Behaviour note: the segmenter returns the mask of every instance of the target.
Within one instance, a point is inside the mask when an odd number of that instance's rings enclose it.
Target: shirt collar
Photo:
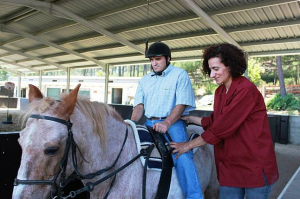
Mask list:
[[[169,65],[164,71],[163,71],[161,76],[166,76],[169,72],[170,74],[170,72],[174,66],[170,64]],[[153,72],[152,71],[151,76],[155,76],[155,73]]]

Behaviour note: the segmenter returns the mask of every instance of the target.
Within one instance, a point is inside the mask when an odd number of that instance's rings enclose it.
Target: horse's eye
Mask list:
[[[52,156],[57,154],[59,150],[59,147],[49,147],[44,150],[45,155],[47,155]]]

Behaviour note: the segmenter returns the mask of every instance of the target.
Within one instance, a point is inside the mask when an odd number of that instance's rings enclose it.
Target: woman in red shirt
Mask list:
[[[200,124],[204,129],[204,133],[196,139],[185,143],[170,143],[170,146],[174,149],[173,153],[177,153],[177,157],[195,147],[201,146],[207,143],[214,145],[215,156],[215,160],[220,188],[220,199],[243,199],[245,195],[247,199],[265,199],[269,198],[272,186],[277,181],[279,177],[275,154],[270,131],[265,104],[262,96],[254,84],[246,78],[242,76],[247,67],[247,56],[244,51],[231,44],[222,44],[206,48],[203,52],[203,71],[213,79],[220,85],[215,92],[214,111],[210,117],[185,116],[181,118],[188,123]]]

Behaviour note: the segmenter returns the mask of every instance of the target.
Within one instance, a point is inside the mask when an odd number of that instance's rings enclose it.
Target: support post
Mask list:
[[[39,70],[39,88],[41,92],[42,90],[42,70]]]
[[[67,79],[66,90],[67,92],[65,93],[69,93],[70,89],[70,72],[71,68],[69,67],[67,67]]]
[[[108,101],[108,90],[109,76],[109,64],[106,64],[105,67],[105,88],[104,99],[104,103],[106,103],[107,105]]]
[[[18,72],[18,82],[17,93],[17,97],[21,97],[21,72]]]

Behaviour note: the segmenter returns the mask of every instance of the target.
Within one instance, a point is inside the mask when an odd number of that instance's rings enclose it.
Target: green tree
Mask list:
[[[262,84],[261,75],[260,76],[261,71],[262,71],[258,62],[254,59],[249,59],[248,64],[248,76],[251,82],[252,81],[256,86],[260,86]]]
[[[299,84],[299,78],[300,56],[298,55],[289,55],[285,56],[281,56],[281,60],[283,73],[284,75],[284,79],[289,79],[289,84]],[[261,79],[267,83],[271,83],[274,85],[278,85],[278,70],[276,61],[276,57],[258,57],[254,58],[261,67],[262,68]]]
[[[284,77],[282,66],[281,56],[276,56],[276,62],[278,71],[278,75],[280,87],[280,93],[283,98],[286,94],[286,90],[285,86]]]
[[[6,81],[8,78],[8,72],[4,70],[0,70],[0,81]]]

